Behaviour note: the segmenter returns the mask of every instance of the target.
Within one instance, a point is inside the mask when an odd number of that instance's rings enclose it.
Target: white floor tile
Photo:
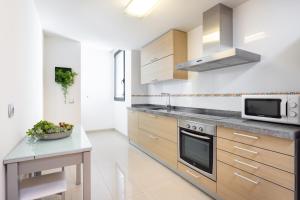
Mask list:
[[[92,158],[92,199],[95,200],[212,200],[208,196],[156,161],[129,144],[127,139],[114,131],[108,131],[104,132],[96,132],[88,134],[89,139],[93,145]],[[66,196],[66,200],[81,200],[81,186],[75,186],[75,167],[68,167],[66,169],[68,181],[68,190]],[[54,196],[46,200],[53,200],[60,199],[60,196]]]

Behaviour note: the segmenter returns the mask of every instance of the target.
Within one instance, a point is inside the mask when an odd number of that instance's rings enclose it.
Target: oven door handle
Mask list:
[[[184,130],[179,131],[187,135],[201,139],[208,140],[212,139],[211,138],[206,136],[202,136],[196,135],[192,133],[188,132]]]

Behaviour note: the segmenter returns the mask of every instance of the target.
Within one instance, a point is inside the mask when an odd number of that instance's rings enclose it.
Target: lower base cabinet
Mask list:
[[[138,123],[138,112],[130,111],[128,111],[128,136],[130,140],[136,143],[137,142],[138,132],[139,134]]]
[[[225,200],[294,200],[294,192],[285,188],[263,179],[248,173],[226,164],[219,161],[217,163],[217,192],[220,197]]]
[[[199,173],[192,169],[191,169],[185,165],[179,162],[178,163],[178,170],[182,173],[186,175],[192,179],[195,183],[200,185],[202,187],[212,192],[216,193],[216,182]]]
[[[177,161],[177,122],[176,118],[157,116],[151,114],[129,111],[128,114],[128,125],[129,139],[143,150],[159,160],[174,170],[181,173],[188,180],[194,184],[218,196],[224,200],[294,200],[294,192],[295,188],[293,168],[294,164],[294,157],[258,147],[253,146],[247,143],[248,145],[235,141],[228,140],[220,137],[217,138],[217,182],[212,180],[183,164]],[[228,131],[217,135],[224,137],[231,137],[231,133],[235,131]],[[257,152],[254,156],[248,156],[249,152],[252,153]],[[250,151],[244,152],[246,148],[252,150]],[[277,165],[270,165],[271,162]]]
[[[142,146],[143,148],[156,156],[161,160],[174,168],[177,168],[177,144],[165,139],[153,134],[140,130],[137,139],[138,145]]]

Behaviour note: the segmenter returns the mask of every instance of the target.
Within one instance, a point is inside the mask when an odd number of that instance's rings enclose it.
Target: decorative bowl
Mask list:
[[[60,139],[68,137],[72,134],[73,129],[70,130],[57,133],[45,134],[42,136],[38,138],[41,140],[53,140]]]

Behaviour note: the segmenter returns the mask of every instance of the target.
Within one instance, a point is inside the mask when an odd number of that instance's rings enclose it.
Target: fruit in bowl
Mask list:
[[[60,122],[59,125],[60,127],[66,130],[72,130],[73,126],[73,125],[65,123],[66,122]]]
[[[58,139],[70,136],[72,132],[73,128],[73,125],[62,122],[59,123],[59,126],[55,125],[54,123],[43,120],[41,120],[41,121],[36,124],[35,124],[33,128],[28,130],[26,134],[31,137],[38,139],[50,140],[53,139]]]

